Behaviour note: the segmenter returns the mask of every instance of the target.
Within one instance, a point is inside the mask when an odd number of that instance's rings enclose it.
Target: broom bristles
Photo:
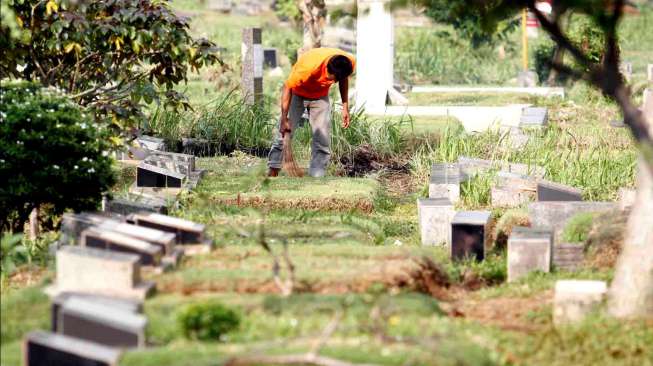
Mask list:
[[[292,148],[292,144],[289,133],[284,134],[283,152],[282,167],[287,173],[290,177],[304,177],[304,172],[294,160]]]

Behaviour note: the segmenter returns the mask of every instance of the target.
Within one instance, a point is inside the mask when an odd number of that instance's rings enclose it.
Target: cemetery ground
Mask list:
[[[569,225],[564,235],[583,238],[588,255],[579,271],[536,272],[509,284],[506,280],[506,239],[514,226],[529,224],[525,206],[507,209],[491,207],[490,191],[498,169],[490,169],[461,184],[461,199],[456,209],[490,209],[494,220],[489,256],[483,261],[452,262],[446,247],[421,246],[416,200],[427,196],[430,170],[433,162],[454,162],[461,156],[521,163],[545,167],[547,180],[582,188],[585,201],[617,201],[619,187],[633,187],[636,151],[626,129],[610,127],[609,122],[620,118],[617,107],[587,87],[578,84],[568,89],[565,99],[506,94],[464,93],[446,95],[409,93],[413,105],[496,105],[526,103],[549,108],[549,128],[533,132],[530,141],[520,149],[510,148],[501,132],[466,133],[452,117],[378,118],[355,115],[350,131],[339,130],[338,114],[334,114],[334,160],[327,178],[265,178],[265,160],[259,150],[267,147],[272,129],[268,111],[249,111],[237,103],[226,102],[214,109],[199,107],[211,101],[230,101],[223,91],[237,86],[238,67],[196,75],[187,86],[196,110],[181,114],[156,113],[149,127],[160,136],[177,140],[189,132],[205,131],[211,117],[220,120],[222,136],[230,145],[216,148],[227,155],[198,158],[197,165],[208,173],[194,190],[182,194],[178,206],[169,214],[204,224],[215,245],[213,252],[185,257],[177,269],[163,273],[145,272],[145,277],[157,282],[157,293],[144,303],[147,319],[147,348],[126,352],[120,365],[222,365],[235,356],[258,354],[275,355],[302,354],[318,346],[320,354],[349,362],[382,365],[480,365],[503,364],[538,365],[653,365],[653,322],[615,320],[596,313],[577,325],[554,326],[552,320],[553,286],[557,280],[574,278],[610,281],[625,222],[624,214],[614,213],[592,217],[590,225]],[[54,264],[35,261],[2,278],[0,365],[20,365],[22,338],[31,330],[50,327],[50,299],[41,290],[54,279]],[[442,74],[457,78],[472,75],[466,82],[485,84],[506,82],[511,65],[483,64],[473,71],[467,61],[454,72],[447,72],[448,60],[414,59],[412,50],[433,43],[431,30],[399,30],[397,72],[408,77],[420,70],[413,81],[444,82]],[[186,339],[178,322],[179,312],[189,305],[216,301],[237,310],[242,320],[238,329],[213,342]],[[193,31],[216,40],[232,54],[240,52],[240,27],[260,24],[260,17],[226,17],[205,11],[194,1],[176,1],[173,6],[193,16]],[[653,55],[648,43],[634,35],[624,41],[625,54],[639,71]],[[291,30],[270,23],[263,44],[279,47],[295,47]],[[279,262],[282,285],[291,275],[284,253],[285,247],[293,269],[294,294],[285,297],[273,278],[275,257]],[[113,194],[123,196],[135,178],[135,166],[115,166],[120,178]],[[298,130],[295,145],[298,160],[305,166],[308,158],[307,127]],[[275,100],[282,77],[265,77],[266,98]],[[35,246],[44,251],[57,234],[48,232]],[[263,243],[269,244],[276,257],[264,250]]]

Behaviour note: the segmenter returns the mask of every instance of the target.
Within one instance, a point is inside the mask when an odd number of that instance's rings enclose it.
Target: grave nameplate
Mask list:
[[[134,314],[143,312],[143,306],[142,302],[106,296],[86,294],[82,293],[64,292],[52,298],[51,303],[51,331],[56,333],[60,329],[59,325],[60,321],[60,311],[64,302],[72,298],[80,298],[92,302],[103,304],[110,307],[118,309],[125,312],[135,313]]]
[[[61,308],[59,322],[59,330],[62,334],[108,346],[121,348],[126,347],[133,348],[145,346],[145,329],[147,322],[146,317],[117,307],[76,297],[72,297],[64,302]]]
[[[136,139],[137,143],[143,148],[150,150],[158,150],[162,151],[165,150],[165,143],[164,139],[158,138],[152,136],[142,135]]]
[[[520,128],[538,128],[542,127],[546,125],[548,120],[548,109],[541,107],[529,107],[523,109],[522,114],[519,125]]]
[[[524,227],[515,227],[510,236],[508,242],[507,265],[508,282],[512,282],[533,271],[549,272],[551,267],[553,247],[552,246],[552,232],[548,230],[543,230]]]
[[[452,220],[451,229],[452,236],[451,241],[451,258],[455,260],[460,260],[469,257],[480,261],[484,259],[485,255],[485,246],[488,242],[490,237],[489,226],[491,215],[490,211],[463,211],[457,213]]]
[[[24,366],[54,366],[58,365],[73,366],[118,366],[121,351],[117,349],[63,335],[41,331],[35,331],[28,334],[24,341]]]
[[[152,198],[143,196],[139,196],[137,200],[132,200],[120,198],[116,198],[106,201],[106,204],[104,208],[104,212],[113,213],[125,216],[139,212],[153,212],[163,214],[167,214],[168,210],[166,200],[159,198]]]
[[[56,283],[46,290],[52,297],[63,292],[74,292],[112,296],[129,299],[142,300],[153,291],[155,285],[151,282],[141,282],[140,273],[139,257],[135,255],[91,248],[72,246],[64,246],[56,252]]]
[[[574,280],[558,280],[555,286],[553,317],[554,324],[558,325],[580,321],[588,314],[599,307],[604,300],[607,293],[607,287],[606,282],[602,281]]]
[[[152,265],[156,266],[160,263],[163,251],[161,246],[155,245],[128,235],[122,234],[118,232],[101,229],[97,227],[91,227],[82,232],[80,243],[81,247],[88,247],[102,249],[119,252],[135,254],[139,256],[140,263],[144,265]]]
[[[136,225],[148,227],[176,234],[178,244],[196,244],[204,242],[206,240],[204,235],[205,225],[182,219],[164,215],[149,213],[133,214],[131,218]]]
[[[582,190],[567,185],[541,180],[537,185],[537,201],[582,201]]]
[[[455,213],[454,207],[449,199],[418,199],[418,212],[422,245],[429,245],[450,244],[451,232],[451,222]]]
[[[583,245],[580,243],[559,243],[554,246],[553,255],[553,264],[558,270],[571,271],[577,271],[582,265],[585,258]]]
[[[570,219],[578,213],[589,212],[605,212],[619,208],[615,202],[598,202],[576,201],[551,201],[549,202],[536,202],[529,204],[528,209],[531,222],[533,227],[554,229],[556,242],[557,242],[562,231]]]
[[[271,68],[275,68],[278,66],[277,55],[277,49],[275,48],[264,48],[263,50],[264,62],[264,66]]]
[[[182,188],[182,183],[185,177],[184,175],[164,168],[162,168],[141,162],[137,169],[136,187],[178,188]]]
[[[429,198],[447,198],[453,203],[458,202],[460,195],[460,183],[464,180],[460,167],[456,164],[442,163],[444,164],[433,164],[430,178],[429,189]]]

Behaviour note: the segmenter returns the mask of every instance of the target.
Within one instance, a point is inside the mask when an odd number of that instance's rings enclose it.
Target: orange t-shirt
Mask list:
[[[338,55],[346,56],[352,63],[353,69],[355,69],[355,59],[353,55],[339,49],[331,48],[314,48],[302,54],[294,65],[288,78],[285,84],[293,93],[306,98],[315,99],[328,95],[330,86],[337,81],[328,79],[327,64],[332,57]]]

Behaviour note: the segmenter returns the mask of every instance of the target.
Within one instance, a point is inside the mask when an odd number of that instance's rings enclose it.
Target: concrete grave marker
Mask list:
[[[138,256],[142,265],[151,265],[155,266],[160,263],[163,251],[161,247],[133,237],[113,231],[103,230],[97,227],[90,227],[82,232],[81,236],[80,245],[84,247],[96,248],[125,253],[130,253]]]
[[[145,329],[148,321],[145,316],[128,311],[121,308],[77,297],[72,297],[65,301],[61,308],[59,316],[59,332],[64,335],[81,339],[112,347],[128,348],[145,347]]]
[[[569,186],[553,182],[543,180],[538,182],[537,187],[537,201],[582,201],[582,190]]]
[[[76,366],[117,366],[122,352],[118,349],[79,339],[58,334],[41,331],[29,332],[25,338],[23,347],[24,353],[24,366],[53,366],[57,365]]]
[[[261,44],[262,40],[262,32],[261,28],[245,28],[242,32],[241,58],[242,64],[241,86],[242,92],[245,97],[245,102],[250,105],[258,103],[262,100],[263,90],[263,49]]]
[[[522,115],[520,121],[519,128],[540,128],[546,125],[548,120],[548,109],[541,107],[529,107],[523,109]]]
[[[491,198],[492,206],[497,207],[513,207],[521,205],[534,200],[537,183],[532,177],[520,174],[501,171],[497,174],[497,184],[491,188]]]
[[[587,212],[605,212],[619,208],[615,202],[598,202],[576,201],[550,201],[548,202],[534,202],[529,204],[528,209],[530,219],[533,227],[554,229],[555,234],[555,239],[557,243],[561,233],[569,220],[574,216],[580,213]]]
[[[206,242],[205,233],[205,225],[182,219],[169,216],[151,213],[132,214],[131,219],[136,225],[148,227],[168,232],[176,233],[177,243],[182,244],[196,244]]]
[[[553,317],[554,324],[559,325],[581,321],[587,315],[598,308],[604,300],[607,293],[607,287],[606,282],[602,281],[576,280],[560,280],[556,282],[555,287]]]
[[[533,271],[549,272],[551,267],[553,247],[552,244],[552,232],[548,230],[543,230],[524,227],[515,227],[512,232],[508,240],[507,264],[508,282],[512,282]]]
[[[156,150],[165,151],[165,143],[164,139],[145,135],[140,135],[136,140],[140,147],[150,150]]]
[[[451,232],[451,222],[456,213],[453,205],[449,199],[445,198],[438,198],[436,199],[429,198],[425,199],[418,199],[418,212],[422,245],[429,245],[450,244]]]
[[[572,271],[577,271],[582,265],[585,259],[584,248],[581,243],[559,243],[554,246],[553,255],[553,263],[557,270]]]
[[[490,236],[489,227],[491,215],[490,211],[463,211],[457,213],[454,217],[451,224],[451,258],[454,260],[459,260],[470,257],[479,261],[483,260],[485,256],[485,246],[489,241]]]
[[[543,167],[520,163],[511,163],[504,161],[488,160],[463,156],[459,156],[458,163],[462,172],[466,177],[470,177],[482,172],[487,172],[493,169],[499,169],[504,172],[525,175],[540,178],[544,176],[545,170]]]
[[[56,252],[56,283],[45,291],[50,295],[55,296],[63,292],[74,292],[112,296],[129,299],[142,300],[154,290],[154,282],[141,282],[140,273],[139,257],[132,254],[114,252],[92,248],[88,248],[73,246],[64,246]]]
[[[159,157],[170,160],[181,166],[184,165],[183,169],[184,169],[189,173],[183,173],[187,175],[191,172],[196,170],[196,159],[194,155],[190,154],[178,153],[157,151],[153,151],[150,155]]]
[[[641,110],[649,124],[653,124],[653,89],[649,88],[648,88],[644,90],[643,95],[643,101]]]
[[[60,329],[59,325],[60,321],[60,311],[62,306],[68,299],[77,298],[96,303],[104,304],[115,309],[119,309],[124,312],[135,313],[143,313],[143,306],[142,302],[106,296],[69,292],[64,292],[59,294],[51,299],[51,331],[56,333]]]
[[[181,188],[185,177],[185,175],[163,168],[148,164],[142,161],[137,168],[136,187],[142,187]]]
[[[120,198],[114,198],[106,201],[103,211],[109,213],[113,213],[125,216],[138,212],[153,212],[162,214],[166,214],[168,212],[166,200],[161,198],[154,198],[139,196],[138,200],[132,200]]]
[[[432,167],[429,185],[429,198],[447,198],[454,204],[459,201],[460,195],[460,183],[465,180],[460,168],[457,164],[439,163],[437,164],[433,164]]]

